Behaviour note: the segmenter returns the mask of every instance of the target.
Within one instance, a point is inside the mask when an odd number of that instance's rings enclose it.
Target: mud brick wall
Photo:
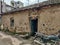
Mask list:
[[[2,18],[2,24],[4,24],[4,27],[7,27],[11,30],[9,31],[14,31],[14,30],[16,26],[16,32],[30,32],[31,30],[29,19],[31,16],[33,20],[34,16],[36,18],[37,16],[38,22],[38,32],[40,32],[46,34],[57,34],[60,29],[60,5],[51,5],[53,6],[49,6],[45,7],[47,6],[40,8],[42,9],[38,10],[38,12],[31,11],[29,15],[29,10],[28,10],[17,12],[12,13],[3,15]],[[10,23],[10,18],[13,17],[14,19],[14,25],[13,29],[11,28]]]

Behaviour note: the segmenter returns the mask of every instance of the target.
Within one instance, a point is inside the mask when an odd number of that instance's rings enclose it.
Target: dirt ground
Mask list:
[[[16,35],[18,34],[14,35],[10,35],[4,32],[0,31],[0,45],[33,45],[33,38],[34,37],[28,38],[30,39],[25,39],[21,37],[23,35]],[[34,45],[38,45],[39,44],[34,44]],[[45,45],[46,44],[43,44],[41,45]],[[47,45],[51,45],[49,44],[48,44]]]

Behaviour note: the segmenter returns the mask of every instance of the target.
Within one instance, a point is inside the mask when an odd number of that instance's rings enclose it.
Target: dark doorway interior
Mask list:
[[[38,23],[38,19],[32,19],[30,25],[31,23],[31,34],[34,35],[35,35],[35,32],[37,32]]]

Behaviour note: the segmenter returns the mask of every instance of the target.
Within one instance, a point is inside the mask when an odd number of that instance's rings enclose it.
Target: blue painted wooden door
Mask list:
[[[36,34],[34,33],[38,31],[37,30],[38,25],[37,27],[38,19],[33,19],[35,20],[31,20],[30,25],[31,23],[31,30],[32,34]]]

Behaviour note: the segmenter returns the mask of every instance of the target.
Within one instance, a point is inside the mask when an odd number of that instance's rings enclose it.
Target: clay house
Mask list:
[[[12,11],[6,12],[2,14],[2,23],[4,26],[4,28],[7,28],[8,26],[9,31],[15,32],[14,31],[15,29],[17,33],[26,32],[30,32],[28,33],[32,32],[35,33],[36,32],[40,32],[46,34],[57,34],[60,29],[60,3],[50,3],[47,1],[44,2],[32,5],[25,7],[16,9]]]

